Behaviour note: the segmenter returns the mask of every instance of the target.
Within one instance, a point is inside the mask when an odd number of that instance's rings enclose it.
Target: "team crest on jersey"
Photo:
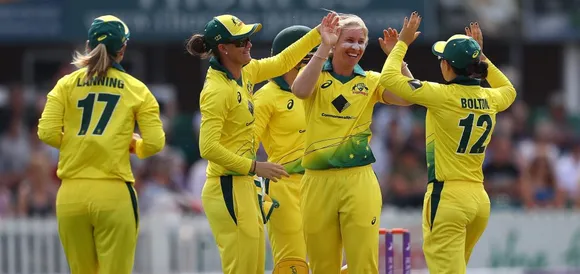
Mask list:
[[[247,82],[246,86],[249,93],[252,94],[253,92],[253,84],[249,82]]]
[[[248,109],[252,116],[254,115],[254,107],[251,101],[249,99],[248,102]]]
[[[237,95],[237,99],[238,103],[241,103],[242,97],[240,92],[238,90]]]
[[[355,94],[359,94],[367,96],[368,94],[368,90],[369,90],[365,83],[356,83],[352,88],[352,93]]]

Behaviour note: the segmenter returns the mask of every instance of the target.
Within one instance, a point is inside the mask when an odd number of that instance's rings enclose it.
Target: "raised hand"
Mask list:
[[[391,51],[394,47],[398,40],[399,36],[399,35],[396,29],[389,28],[383,31],[384,38],[378,38],[380,46],[383,51],[386,55],[390,54]]]
[[[410,18],[406,17],[405,17],[402,29],[400,32],[398,40],[401,41],[405,42],[408,46],[419,36],[420,32],[417,31],[420,25],[422,19],[416,11],[412,13]]]
[[[338,14],[334,12],[329,12],[323,19],[320,25],[317,27],[319,31],[321,36],[322,44],[330,46],[334,46],[338,40],[340,33],[339,22],[339,18]]]
[[[483,37],[481,29],[478,23],[479,22],[471,22],[469,27],[465,27],[465,29],[466,35],[472,37],[479,45],[482,51],[483,51]]]

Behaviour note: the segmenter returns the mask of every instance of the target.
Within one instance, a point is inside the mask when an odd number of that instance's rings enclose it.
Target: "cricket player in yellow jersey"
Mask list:
[[[274,78],[254,94],[256,124],[255,125],[257,144],[261,141],[268,156],[268,162],[281,164],[290,175],[290,178],[284,178],[275,183],[265,180],[266,193],[280,203],[280,207],[274,211],[267,224],[269,238],[274,259],[274,264],[280,268],[288,268],[294,266],[299,274],[308,272],[308,267],[300,268],[300,265],[306,265],[306,249],[302,227],[302,219],[300,211],[300,184],[304,171],[301,162],[304,151],[304,144],[306,127],[302,100],[298,98],[291,92],[290,88],[301,66],[308,62],[311,52],[289,72]],[[272,46],[272,55],[276,55],[312,30],[305,26],[296,25],[285,28],[274,38]]]
[[[140,158],[145,158],[159,152],[165,145],[165,136],[159,116],[159,107],[155,98],[144,84],[124,71],[120,63],[124,56],[130,31],[123,22],[114,16],[106,15],[95,19],[89,29],[86,54],[77,53],[72,63],[81,69],[61,78],[47,96],[47,102],[38,124],[38,137],[45,143],[59,149],[60,153],[57,174],[62,181],[57,195],[56,212],[59,234],[72,274],[127,274],[132,273],[138,230],[139,216],[133,176],[130,165],[130,152],[134,152]],[[133,132],[137,122],[142,138]]]
[[[250,53],[251,45],[250,36],[261,29],[261,24],[245,24],[233,15],[219,15],[206,24],[204,34],[194,34],[188,42],[187,48],[190,54],[204,58],[211,57],[205,83],[200,96],[201,123],[200,128],[200,148],[201,156],[208,160],[207,180],[202,191],[202,202],[220,253],[223,273],[229,274],[238,273],[264,273],[265,263],[265,250],[264,227],[258,203],[258,197],[253,175],[275,181],[288,174],[282,165],[266,162],[255,161],[257,146],[254,129],[255,118],[254,113],[253,88],[255,84],[281,75],[289,71],[320,42],[320,34],[318,27],[275,56],[259,60],[252,59]],[[331,21],[337,16],[329,13],[322,22]]]
[[[374,106],[377,102],[404,105],[409,104],[385,90],[379,83],[380,73],[371,71],[364,71],[358,64],[368,43],[368,31],[363,21],[357,15],[340,15],[339,30],[322,35],[322,42],[308,63],[299,73],[292,86],[292,92],[299,98],[303,99],[306,124],[305,148],[302,165],[305,169],[301,191],[301,207],[307,252],[313,274],[340,273],[341,269],[343,244],[350,274],[378,274],[379,222],[382,204],[379,184],[371,166],[375,159],[369,145],[371,134],[370,128]],[[399,69],[411,74],[401,60]]]
[[[482,164],[485,156],[485,150],[490,140],[495,124],[497,113],[506,110],[515,100],[516,92],[509,80],[482,53],[483,38],[478,23],[472,23],[470,28],[466,28],[466,35],[454,35],[446,41],[441,41],[434,44],[431,51],[440,58],[440,67],[446,83],[442,84],[417,80],[401,75],[398,69],[399,64],[404,57],[408,47],[416,37],[421,18],[415,11],[410,18],[405,18],[398,42],[384,65],[381,77],[381,83],[392,92],[410,102],[427,107],[426,126],[427,163],[429,179],[423,207],[423,248],[429,272],[434,274],[449,273],[466,273],[466,267],[473,249],[486,228],[490,212],[490,201],[483,184]],[[485,78],[492,88],[481,87],[479,82]]]

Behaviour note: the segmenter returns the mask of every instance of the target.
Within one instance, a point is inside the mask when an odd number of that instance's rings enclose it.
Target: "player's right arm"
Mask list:
[[[145,100],[141,105],[136,115],[137,121],[141,135],[141,139],[137,140],[135,146],[135,154],[141,159],[149,157],[161,151],[165,145],[165,135],[160,117],[159,105],[157,101],[150,91],[145,86]]]
[[[60,149],[63,135],[65,100],[64,96],[67,75],[59,80],[53,89],[47,94],[47,100],[38,125],[38,136],[41,141],[55,148]]]
[[[291,89],[293,94],[297,97],[301,99],[307,99],[314,93],[315,87],[319,79],[324,64],[332,46],[324,43],[319,46],[317,50],[304,68],[302,68],[293,83]]]
[[[486,79],[492,88],[491,93],[497,106],[497,110],[501,112],[507,109],[515,100],[517,94],[515,88],[506,76],[488,59],[484,56],[482,61],[486,62],[489,66],[488,67],[488,74]]]
[[[253,160],[240,156],[230,151],[220,143],[222,129],[231,105],[232,96],[228,93],[228,89],[214,85],[208,80],[202,91],[200,101],[200,109],[202,117],[200,128],[200,133],[199,144],[201,157],[222,166],[231,171],[234,171],[240,174],[250,174],[253,164]]]
[[[388,57],[383,67],[380,78],[380,85],[395,95],[410,103],[417,104],[430,108],[439,106],[447,100],[448,93],[444,92],[444,87],[440,84],[432,82],[418,80],[410,78],[402,74],[401,69],[401,64],[408,48],[407,44],[400,40],[395,46]]]

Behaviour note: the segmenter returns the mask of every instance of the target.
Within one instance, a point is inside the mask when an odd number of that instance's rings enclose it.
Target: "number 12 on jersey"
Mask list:
[[[480,154],[484,152],[486,147],[485,148],[484,144],[493,126],[493,122],[491,116],[487,114],[483,114],[477,119],[476,126],[481,127],[485,126],[485,130],[478,140],[474,143],[469,151],[469,154]],[[461,127],[463,127],[463,132],[456,152],[462,154],[466,153],[469,142],[473,128],[474,124],[475,114],[471,113],[467,117],[460,120],[459,125]]]
[[[106,104],[104,109],[101,115],[95,128],[92,133],[94,135],[102,135],[111,118],[113,112],[120,98],[120,95],[111,94],[105,93],[98,93],[98,95],[94,93],[89,93],[86,98],[78,101],[77,106],[78,108],[82,108],[82,116],[80,129],[78,135],[83,137],[86,133],[90,125],[93,113],[93,109],[95,102],[95,96],[97,102],[103,102]]]

